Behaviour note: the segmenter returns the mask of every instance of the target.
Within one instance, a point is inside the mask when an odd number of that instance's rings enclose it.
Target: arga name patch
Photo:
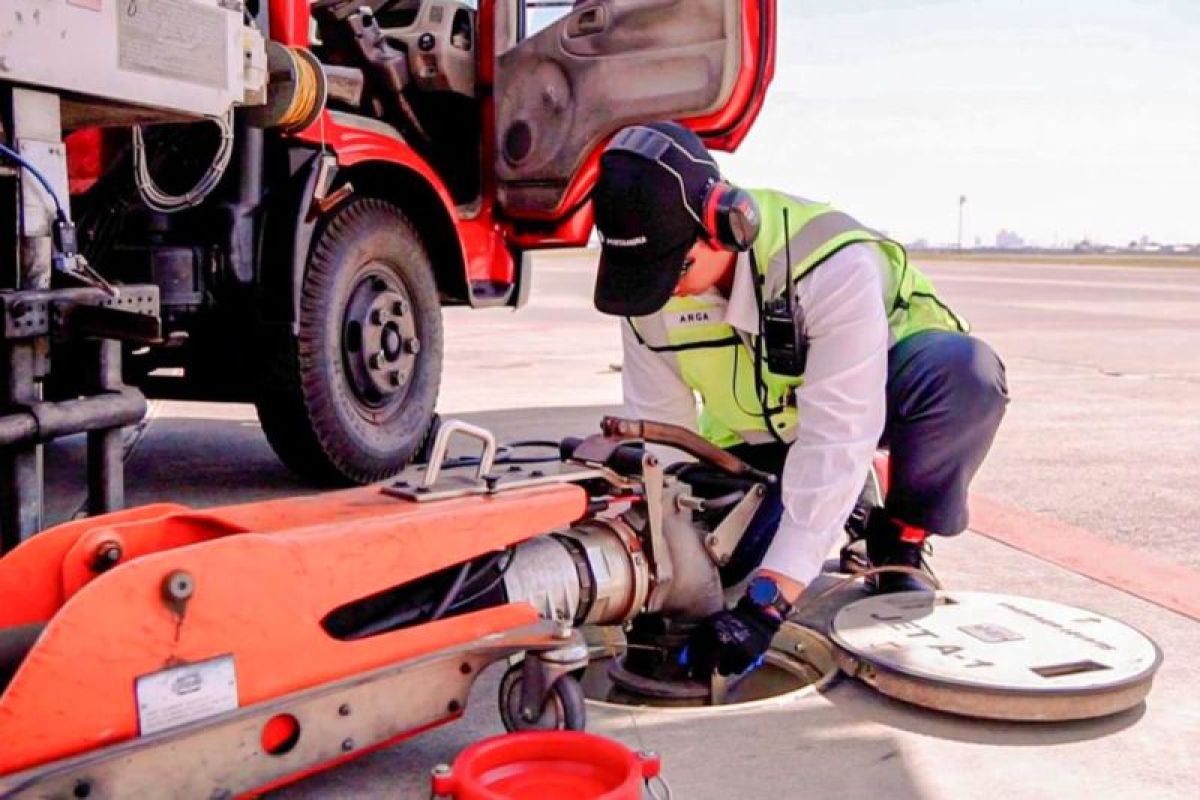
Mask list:
[[[703,309],[684,311],[676,311],[666,312],[665,322],[669,328],[699,325],[719,324],[725,322],[725,307],[711,307]]]

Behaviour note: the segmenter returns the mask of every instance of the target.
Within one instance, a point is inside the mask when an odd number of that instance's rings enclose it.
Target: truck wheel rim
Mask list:
[[[361,412],[374,422],[401,403],[411,382],[420,349],[413,304],[400,278],[388,266],[373,261],[360,275],[348,297],[342,323],[342,349],[348,382]]]

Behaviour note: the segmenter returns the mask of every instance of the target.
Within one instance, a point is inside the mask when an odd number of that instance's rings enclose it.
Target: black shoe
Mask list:
[[[870,566],[867,559],[865,542],[867,534],[868,521],[873,513],[882,514],[882,509],[876,504],[874,491],[869,493],[864,487],[844,526],[844,530],[848,540],[839,553],[838,570],[851,575],[862,571]]]
[[[924,562],[924,544],[901,540],[901,526],[881,508],[871,514],[867,523],[866,538],[868,559],[872,567],[898,566],[911,568],[928,574]],[[930,583],[912,574],[898,571],[889,571],[871,575],[866,578],[867,588],[874,594],[882,594],[909,591],[933,591]]]
[[[860,495],[845,524],[844,529],[850,543],[864,539],[867,534],[868,523],[873,513],[878,514],[883,513],[881,508],[872,503],[865,495]]]

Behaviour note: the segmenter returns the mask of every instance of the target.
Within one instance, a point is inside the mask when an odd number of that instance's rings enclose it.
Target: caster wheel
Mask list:
[[[521,698],[524,679],[524,663],[519,663],[510,667],[501,680],[499,692],[499,709],[504,728],[510,732],[541,730],[583,730],[586,723],[586,712],[585,699],[581,685],[574,677],[566,674],[555,681],[543,705],[535,717],[522,711]]]

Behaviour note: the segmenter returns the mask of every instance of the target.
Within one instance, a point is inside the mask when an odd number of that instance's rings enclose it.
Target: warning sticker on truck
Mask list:
[[[220,89],[227,88],[227,56],[226,15],[232,13],[210,5],[203,5],[195,0],[119,0],[118,18],[118,64],[121,69],[152,74]]]
[[[166,730],[238,708],[237,684],[233,656],[223,656],[211,660],[189,664],[138,677],[136,681],[136,694],[140,733],[146,735]]]

